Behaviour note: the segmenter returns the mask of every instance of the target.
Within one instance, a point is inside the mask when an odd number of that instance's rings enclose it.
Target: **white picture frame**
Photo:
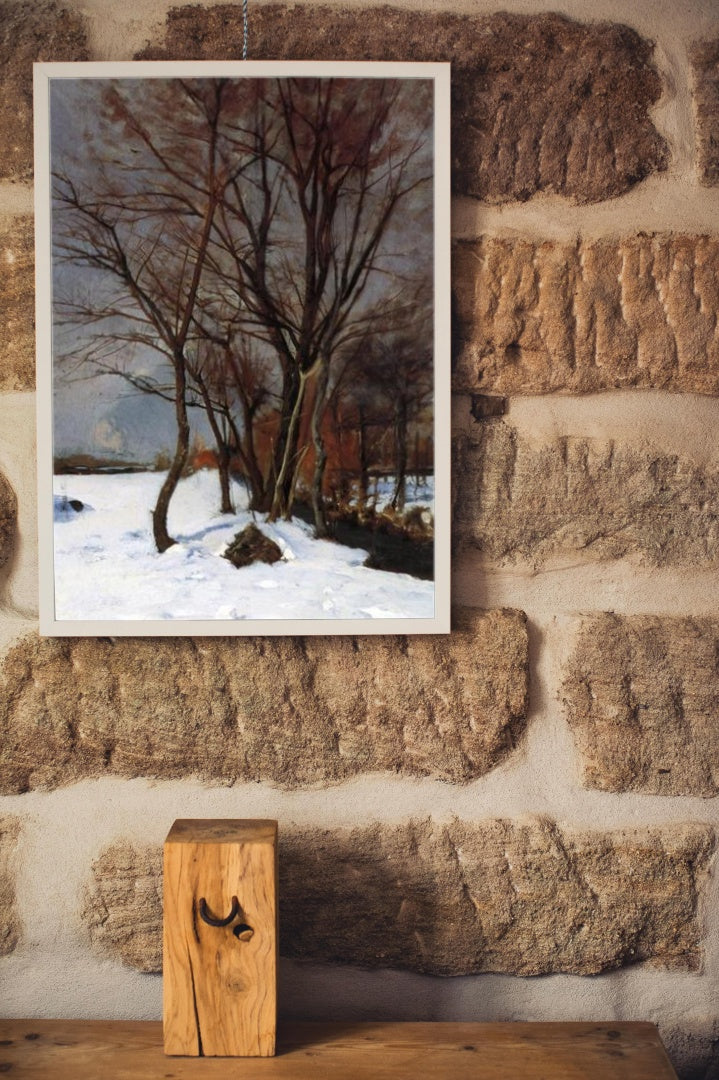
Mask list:
[[[183,636],[384,634],[447,633],[450,629],[450,133],[449,64],[231,61],[227,62],[36,63],[34,75],[38,473],[40,634],[51,636]],[[398,475],[409,476],[408,450],[402,467],[395,464],[403,456],[397,448],[391,465],[386,433],[375,437],[375,465],[367,465],[372,455],[364,454],[360,470],[362,482],[356,480],[359,434],[349,431],[362,394],[369,395],[375,427],[382,428],[383,416],[372,382],[380,371],[391,370],[382,386],[382,399],[397,412],[396,357],[407,353],[407,365],[419,352],[422,339],[431,353],[431,372],[403,376],[406,384],[417,385],[424,379],[432,391],[413,407],[416,489],[423,492],[427,507],[416,507],[415,516],[420,537],[417,558],[427,558],[426,533],[433,531],[431,598],[428,579],[390,569],[359,569],[355,555],[345,564],[316,558],[317,550],[345,557],[344,544],[312,536],[293,515],[283,533],[268,529],[282,550],[282,563],[264,566],[260,583],[256,563],[242,569],[209,561],[209,548],[200,545],[214,528],[219,538],[231,515],[209,519],[193,534],[182,524],[175,545],[161,552],[156,545],[143,556],[140,519],[132,517],[141,490],[153,491],[146,508],[148,536],[157,538],[158,485],[164,485],[176,459],[172,457],[164,474],[158,450],[154,482],[149,469],[150,438],[158,436],[172,402],[162,397],[178,381],[175,360],[161,357],[168,344],[161,333],[158,345],[152,341],[153,323],[142,324],[145,308],[133,309],[132,283],[123,297],[114,268],[104,269],[113,229],[120,234],[119,250],[133,243],[134,275],[143,274],[143,290],[154,280],[165,315],[172,298],[174,324],[166,333],[173,343],[186,320],[190,325],[184,348],[193,355],[192,376],[185,374],[195,396],[181,408],[199,408],[200,386],[211,385],[210,403],[196,430],[192,462],[201,462],[209,415],[220,409],[223,424],[233,422],[231,394],[216,371],[239,339],[245,352],[255,358],[254,341],[260,358],[248,360],[262,370],[266,400],[262,436],[271,448],[264,472],[271,475],[275,502],[286,496],[290,515],[297,504],[297,490],[309,490],[308,463],[324,440],[333,444],[333,476],[340,477],[332,491],[332,511],[349,529],[353,522],[363,538],[362,530],[386,528],[381,513],[382,500],[393,488],[395,505],[387,520],[406,532],[408,479],[398,500]],[[329,176],[344,154],[347,171],[362,169],[377,221],[382,201],[398,196],[390,225],[378,241],[362,287],[364,295],[342,325],[352,325],[352,333],[327,332],[323,348],[328,359],[307,360],[306,389],[297,413],[301,436],[293,433],[293,454],[278,455],[280,425],[288,423],[283,370],[267,342],[276,334],[300,355],[293,319],[300,328],[299,312],[305,317],[306,278],[287,303],[292,310],[278,332],[276,312],[260,316],[246,299],[231,306],[226,297],[240,297],[241,289],[256,288],[254,263],[249,271],[239,268],[235,280],[229,267],[233,261],[241,268],[254,256],[241,257],[251,244],[237,222],[245,229],[259,203],[261,161],[273,162],[265,171],[280,170],[290,150],[280,152],[272,141],[284,123],[290,132],[287,108],[302,118],[291,123],[309,125],[313,134],[287,135],[287,139],[301,144],[288,182],[276,171],[261,183],[271,188],[278,207],[302,169],[308,168],[310,139],[318,139],[319,124],[301,112],[317,87],[317,100],[329,101],[328,87],[333,87],[332,109],[345,93],[344,127],[337,128],[350,149],[340,150],[322,175]],[[173,172],[171,139],[188,139],[181,161],[188,162],[194,151],[203,162],[204,128],[166,124],[161,135],[152,135],[162,107],[170,110],[178,87],[195,102],[199,115],[213,125],[212,161],[197,186],[197,199],[180,208],[189,172],[183,172],[176,190],[167,193]],[[288,296],[297,249],[302,248],[302,266],[308,266],[302,232],[285,240],[290,211],[283,208],[271,219],[267,251],[271,247],[278,296]],[[331,256],[325,256],[324,269],[341,281],[343,258],[349,260],[349,228],[360,187],[359,171],[335,200],[344,198],[342,224],[322,235],[331,236]],[[111,377],[131,393],[122,396],[123,416],[134,407],[123,399],[138,394],[135,415],[144,440],[142,452],[122,426],[117,425],[103,395]],[[311,448],[297,465],[303,446],[310,445],[310,400],[320,399],[319,376],[323,363],[329,367],[322,401],[342,392],[342,408],[334,406],[340,419],[326,420],[328,405],[320,415]],[[417,109],[405,117],[388,112],[381,131],[409,131],[405,145],[398,134],[378,135],[375,143],[361,125],[390,98],[394,109]],[[327,472],[312,480],[315,517],[327,514]],[[237,160],[248,200],[255,200],[249,210],[244,201],[234,203],[223,183],[237,183],[233,165]],[[161,160],[165,158],[168,179],[162,193],[169,203],[162,220],[156,181]],[[192,477],[184,477],[180,484],[196,478],[198,506],[206,495],[209,473],[197,466]],[[210,239],[203,248],[193,225],[205,205]],[[413,320],[407,318],[412,287],[418,296],[430,296],[431,311],[418,302]],[[372,215],[362,218],[357,243],[374,240]],[[278,482],[278,462],[294,470],[291,493]],[[355,148],[361,138],[372,148],[375,173],[369,173],[369,150],[362,159]],[[230,570],[238,576],[251,569],[254,584],[235,588],[234,583],[244,579],[227,577]],[[249,500],[253,496],[245,468],[246,455],[238,472]],[[203,96],[220,93],[219,120]],[[128,529],[121,534],[114,519],[126,505]],[[397,180],[403,145],[409,155],[402,174],[407,192]],[[207,450],[219,475],[218,456],[227,442],[217,441],[218,450]],[[263,532],[267,518],[266,510],[252,515]],[[428,120],[416,103],[422,96],[430,103]],[[237,454],[242,448],[237,426],[231,444]],[[371,507],[366,477],[371,476],[375,499]],[[91,250],[96,265],[88,267],[82,256]],[[239,508],[236,525],[242,525],[249,511]],[[349,105],[350,89],[365,108]],[[309,357],[320,336],[319,328],[305,354]],[[183,265],[174,255],[182,236]],[[107,460],[96,453],[97,439],[107,451]],[[92,507],[92,493],[100,493],[102,506]],[[194,294],[190,293],[195,269],[200,282]],[[259,380],[254,368],[242,387]],[[410,208],[404,225],[401,219],[402,203]],[[135,471],[113,473],[115,463]],[[146,148],[155,137],[165,141],[144,152]],[[315,544],[331,545],[321,549],[303,542],[304,535]],[[322,180],[324,196],[330,194],[329,180]],[[148,392],[159,400],[150,411]],[[162,261],[151,262],[157,251],[165,252]],[[367,527],[361,499],[372,519]],[[259,317],[268,319],[269,329],[260,327]],[[303,565],[305,547],[313,553]],[[282,86],[288,89],[289,105],[284,100]],[[426,175],[426,162],[431,162],[431,176]],[[331,305],[326,298],[321,300],[328,312]],[[428,331],[420,338],[419,323]],[[146,394],[142,379],[152,386]],[[91,109],[97,96],[97,116]],[[260,147],[252,158],[251,145]],[[346,437],[350,450],[341,449]],[[225,139],[224,151],[215,149]],[[194,558],[197,569],[187,569]],[[119,209],[114,201],[123,195]],[[76,539],[67,539],[74,528]],[[271,121],[263,119],[268,108]],[[348,453],[349,466],[341,456]],[[107,494],[113,484],[115,495]]]

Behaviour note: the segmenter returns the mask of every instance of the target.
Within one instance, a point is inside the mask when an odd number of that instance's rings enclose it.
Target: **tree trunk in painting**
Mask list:
[[[152,512],[153,536],[158,552],[162,553],[177,542],[168,534],[167,519],[170,502],[188,461],[190,442],[190,427],[187,410],[186,397],[186,374],[184,358],[176,358],[175,363],[176,386],[175,411],[177,426],[177,436],[174,456],[166,478],[160,490],[155,507]]]

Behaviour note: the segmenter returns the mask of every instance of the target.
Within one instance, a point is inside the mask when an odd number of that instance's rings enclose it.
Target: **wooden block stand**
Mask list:
[[[164,1048],[166,1055],[216,1057],[272,1056],[275,1052],[277,993],[277,822],[266,820],[176,820],[164,845],[163,984],[163,1014]]]

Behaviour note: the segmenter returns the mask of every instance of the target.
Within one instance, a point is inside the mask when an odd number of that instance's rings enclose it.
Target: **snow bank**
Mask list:
[[[203,470],[181,481],[170,506],[169,531],[178,542],[162,555],[156,552],[152,538],[151,511],[164,478],[162,473],[63,475],[54,478],[56,507],[79,499],[93,513],[56,513],[54,533],[56,619],[168,619],[329,619],[428,618],[434,615],[434,583],[409,576],[363,567],[368,552],[313,538],[311,527],[298,520],[268,524],[262,514],[254,517],[256,524],[281,547],[283,560],[271,566],[259,563],[237,570],[221,556],[231,539],[254,518],[246,508],[246,492],[237,484],[232,488],[236,514],[220,515],[218,473]]]

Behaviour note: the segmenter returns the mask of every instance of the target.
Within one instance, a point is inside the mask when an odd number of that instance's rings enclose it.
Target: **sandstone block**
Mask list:
[[[93,864],[91,885],[86,892],[83,918],[88,924],[93,942],[129,966],[144,972],[162,971],[162,896],[163,874],[162,850],[121,841],[105,849]]]
[[[456,244],[453,268],[457,361],[454,379],[455,389],[503,394],[541,394],[559,391],[584,393],[624,387],[655,388],[710,394],[719,393],[719,237],[664,234],[572,243],[494,238]]]
[[[11,486],[2,473],[0,473],[0,569],[8,562],[12,554],[15,536],[17,520],[17,498]]]
[[[719,736],[716,721],[719,710],[719,621],[713,619],[645,616],[619,616],[605,613],[585,621],[567,669],[564,691],[568,719],[579,751],[586,785],[610,791],[638,791],[662,795],[696,795],[713,796],[719,793]]]
[[[557,192],[579,202],[593,202],[621,194],[654,171],[667,167],[668,147],[649,119],[648,111],[661,94],[661,80],[651,63],[652,45],[626,26],[607,23],[581,24],[557,14],[525,15],[502,13],[485,16],[406,10],[387,6],[349,10],[325,6],[269,4],[253,10],[249,42],[249,58],[410,61],[452,61],[453,174],[456,191],[492,202],[525,200],[539,192]],[[192,4],[170,9],[163,41],[150,45],[140,56],[155,59],[224,59],[242,56],[242,6],[222,4],[207,8]]]
[[[694,102],[697,130],[697,161],[700,179],[706,186],[716,186],[719,182],[719,39],[697,42],[690,51],[694,77]]]
[[[34,275],[33,220],[29,214],[13,218],[4,218],[0,226],[0,392],[33,389],[35,382],[34,319]]]
[[[644,960],[665,968],[697,969],[702,958],[697,906],[713,844],[711,831],[700,826],[613,832],[571,832],[544,818],[439,824],[426,820],[395,826],[378,824],[349,831],[311,830],[289,832],[280,825],[280,923],[282,956],[320,963],[403,969],[438,975],[466,975],[490,971],[528,975],[564,972],[591,974]],[[84,914],[96,947],[146,972],[161,966],[161,906],[158,894],[161,878],[161,852],[133,849],[122,843],[106,850],[94,864]]]
[[[570,555],[595,560],[611,560],[629,557],[649,566],[695,566],[707,568],[719,565],[719,471],[644,445],[564,436],[535,445],[519,437],[516,431],[500,420],[482,424],[455,440],[453,474],[461,479],[454,492],[453,534],[459,549],[472,545],[494,563],[528,562],[536,568],[557,557]]]
[[[527,636],[523,612],[465,610],[457,613],[451,636],[240,639],[22,639],[7,653],[0,672],[0,790],[11,792],[58,785],[105,774],[175,778],[194,774],[208,781],[268,780],[287,787],[336,782],[363,772],[386,771],[463,782],[484,774],[510,753],[524,728],[527,696]]]
[[[53,0],[29,4],[11,1],[2,5],[2,23],[0,27],[0,178],[17,181],[31,179],[33,169],[32,62],[88,60],[83,20],[79,15],[61,6]]]
[[[20,935],[19,917],[16,906],[14,866],[16,849],[19,832],[19,822],[15,817],[0,817],[0,955],[6,955],[12,952],[16,946]]]

